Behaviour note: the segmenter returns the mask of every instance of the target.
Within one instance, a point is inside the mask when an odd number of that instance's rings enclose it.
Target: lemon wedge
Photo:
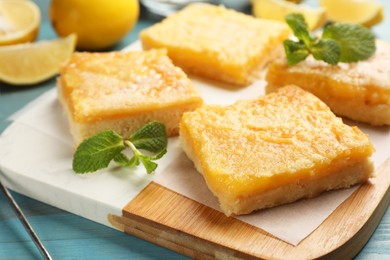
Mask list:
[[[253,12],[254,16],[261,18],[276,20],[285,22],[285,15],[292,13],[299,13],[303,15],[309,27],[310,31],[316,30],[324,25],[327,19],[325,9],[322,7],[316,7],[316,8],[301,4],[295,4],[295,3],[282,0],[253,0]]]
[[[330,20],[338,22],[350,23],[359,24],[368,27],[370,27],[382,21],[384,17],[383,12],[383,6],[374,0],[320,0],[320,5],[326,9],[328,17]]]
[[[57,74],[61,66],[66,62],[67,62],[75,48],[76,40],[76,36],[73,34],[63,38],[59,38],[54,40],[20,44],[5,46],[0,46],[0,81],[15,85],[29,85],[39,83],[52,77]]]
[[[40,10],[34,2],[25,0],[0,0],[0,45],[7,45],[19,43],[30,42],[35,40],[37,35],[41,17],[40,14]]]

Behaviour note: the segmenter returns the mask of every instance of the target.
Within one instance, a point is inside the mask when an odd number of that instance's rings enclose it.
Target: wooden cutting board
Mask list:
[[[370,183],[363,185],[348,199],[341,205],[310,235],[297,246],[291,245],[268,234],[264,231],[232,218],[227,217],[222,213],[194,201],[152,182],[134,199],[123,208],[122,216],[110,215],[109,220],[116,227],[125,232],[186,255],[200,259],[249,259],[253,258],[278,259],[311,259],[315,258],[350,259],[358,253],[368,240],[377,226],[390,203],[390,157],[376,172],[377,176]]]

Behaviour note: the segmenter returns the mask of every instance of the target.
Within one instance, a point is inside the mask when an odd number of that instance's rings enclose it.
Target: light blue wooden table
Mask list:
[[[12,193],[50,253],[54,259],[186,259],[186,257],[169,250],[88,220],[37,201],[16,193]],[[4,196],[0,193],[0,259],[41,259],[40,254],[7,203]],[[54,86],[54,79],[31,87],[19,87],[7,86],[0,82],[0,133],[9,125],[7,118],[27,103]],[[390,259],[390,210],[387,211],[380,224],[371,238],[357,257],[357,259]],[[52,39],[57,37],[48,21],[48,10],[49,0],[35,0],[41,8],[42,16],[39,39]],[[154,21],[143,16],[138,23],[135,29],[120,43],[112,49],[121,49],[137,39],[140,30],[152,24]],[[375,32],[383,39],[390,41],[390,1],[381,1],[386,5],[387,21],[374,28]]]

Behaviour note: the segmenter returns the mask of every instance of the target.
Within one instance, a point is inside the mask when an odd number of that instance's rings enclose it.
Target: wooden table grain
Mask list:
[[[186,257],[169,250],[145,241],[62,210],[50,206],[19,194],[11,192],[54,259],[186,259]],[[40,253],[9,206],[3,194],[0,194],[0,259],[41,259]],[[7,118],[30,101],[54,86],[54,79],[35,86],[25,87],[17,87],[0,84],[0,134],[9,124]],[[356,257],[356,259],[390,259],[390,210],[388,210],[370,240]],[[40,6],[42,14],[42,21],[39,35],[39,39],[52,39],[57,37],[51,27],[48,17],[49,0],[36,0],[35,2]],[[152,24],[154,20],[142,15],[135,29],[128,34],[125,39],[115,46],[113,50],[121,49],[137,39],[139,31]],[[374,28],[375,33],[385,40],[390,41],[390,1],[382,1],[385,6],[385,12],[389,17],[380,25]]]

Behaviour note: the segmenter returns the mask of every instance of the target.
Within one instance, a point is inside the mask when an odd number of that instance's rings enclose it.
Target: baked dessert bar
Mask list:
[[[197,91],[185,74],[180,68],[174,66],[164,50],[152,50],[150,51],[128,52],[92,53],[82,52],[73,54],[68,63],[61,69],[58,81],[58,89],[59,97],[67,113],[73,137],[76,144],[96,133],[106,130],[113,130],[124,136],[129,136],[149,121],[159,121],[165,124],[168,136],[178,135],[179,123],[183,112],[192,110],[202,105],[202,99]]]
[[[270,65],[266,77],[268,83],[267,92],[273,91],[288,84],[295,84],[317,96],[330,107],[335,114],[359,121],[375,125],[390,125],[390,43],[377,40],[376,45],[377,49],[375,54],[371,58],[367,60],[349,64],[343,63],[336,66],[332,66],[320,61],[315,60],[311,57],[302,62],[290,67],[287,64],[285,58],[278,59]]]
[[[248,85],[260,76],[261,70],[274,58],[282,55],[282,41],[288,37],[291,32],[285,23],[257,18],[219,6],[198,3],[190,5],[160,22],[140,32],[140,38],[144,49],[159,48],[167,48],[169,57],[173,60],[175,65],[179,66],[189,73],[236,85]]]
[[[367,136],[356,127],[351,127],[343,123],[341,119],[335,116],[326,105],[313,95],[295,86],[286,86],[273,93],[251,100],[241,100],[230,106],[206,105],[192,112],[184,113],[180,126],[180,136],[182,147],[197,169],[203,176],[208,187],[219,200],[221,208],[226,215],[246,214],[256,210],[292,202],[302,198],[311,198],[325,191],[347,187],[367,181],[373,174],[373,165],[370,157],[374,149]]]

